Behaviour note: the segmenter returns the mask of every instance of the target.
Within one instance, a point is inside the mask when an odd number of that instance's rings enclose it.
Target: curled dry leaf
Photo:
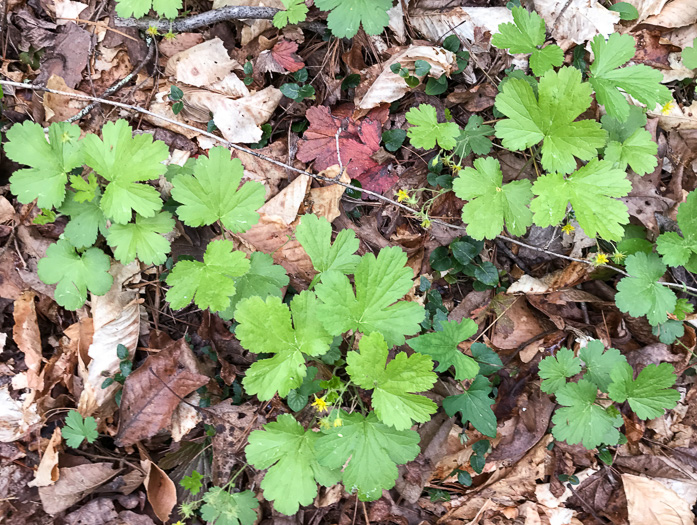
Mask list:
[[[15,342],[24,355],[25,363],[27,367],[27,386],[37,392],[43,389],[43,379],[41,375],[41,369],[43,358],[41,340],[34,301],[36,294],[31,291],[24,291],[14,303],[14,317],[13,338]]]
[[[146,476],[144,482],[148,499],[156,515],[163,523],[167,523],[172,512],[177,502],[176,487],[173,481],[168,477],[166,473],[150,460],[146,459],[141,461],[141,465],[146,472]]]
[[[270,20],[256,20],[245,20],[240,37],[242,46],[246,45],[267,30],[273,28]],[[213,0],[213,9],[218,9],[227,6],[251,6],[270,7],[280,9],[286,9],[281,0]]]
[[[325,217],[330,223],[340,215],[339,203],[345,191],[345,187],[337,184],[330,184],[325,186],[311,189],[309,198],[312,208],[311,210],[307,210],[307,214],[311,212],[318,216]],[[341,172],[340,182],[347,184],[351,181],[346,169],[342,172],[337,164],[320,173],[323,176],[329,178],[337,178]]]
[[[639,17],[633,22],[640,23],[650,16],[659,14],[669,0],[623,0],[633,6],[637,9]]]
[[[135,283],[140,280],[140,269],[137,261],[125,266],[115,261],[109,271],[115,279],[112,288],[103,296],[92,296],[91,301],[94,331],[92,343],[89,348],[88,355],[91,359],[88,365],[80,361],[79,372],[84,384],[77,409],[85,416],[91,415],[101,408],[100,415],[109,415],[115,408],[115,404],[110,403],[120,386],[116,382],[106,388],[101,388],[106,377],[113,377],[119,370],[120,360],[117,355],[117,347],[120,343],[128,348],[130,359],[134,355],[139,335],[140,325],[140,310],[136,292],[130,289],[124,289],[124,282]]]
[[[77,99],[62,95],[46,92],[43,97],[43,106],[46,113],[45,117],[47,122],[51,123],[64,121],[75,115],[88,104],[88,101]],[[83,92],[68,87],[62,77],[52,75],[47,82],[46,88],[82,95]]]
[[[593,39],[596,34],[600,34],[607,38],[610,34],[615,32],[614,26],[621,19],[618,13],[607,9],[596,0],[535,0],[534,5],[536,11],[544,19],[548,29],[556,40],[558,45],[564,50],[568,49],[574,44],[582,44]]]
[[[73,19],[79,18],[79,14],[89,6],[83,3],[71,0],[53,0],[57,25],[64,25],[68,23]]]
[[[432,66],[428,75],[438,78],[444,74],[449,75],[455,67],[455,55],[451,52],[439,47],[429,46],[409,46],[408,48],[392,56],[390,60],[382,64],[372,66],[364,72],[363,77],[369,79],[357,87],[354,101],[356,108],[353,118],[358,118],[367,114],[369,110],[385,103],[390,103],[403,97],[410,89],[403,78],[391,71],[390,66],[397,63],[413,72],[415,60],[424,60]]]
[[[627,505],[629,522],[633,525],[682,525],[694,522],[694,516],[688,503],[675,492],[657,481],[641,476],[637,476],[630,474],[622,474],[622,480],[627,501]]]
[[[455,33],[461,40],[473,42],[475,38],[475,28],[481,28],[492,34],[496,32],[500,24],[514,21],[510,10],[505,7],[457,7],[443,10],[429,9],[416,9],[410,12],[409,19],[411,25],[425,37],[434,42],[440,42],[448,36]]]
[[[156,354],[148,357],[142,365],[128,376],[124,384],[121,404],[119,429],[115,439],[116,446],[127,446],[152,436],[162,429],[170,425],[173,413],[182,399],[208,382],[208,377],[200,373],[197,361],[184,338],[174,342]]]
[[[31,403],[26,406],[20,400],[16,400],[12,398],[9,391],[9,387],[7,385],[0,387],[0,442],[6,443],[15,441],[19,439],[34,425],[40,422],[40,418],[37,412],[37,408],[35,403]]]
[[[174,442],[179,442],[189,432],[195,428],[202,419],[200,412],[195,408],[198,404],[200,400],[200,396],[195,392],[185,399],[186,403],[182,402],[178,404],[172,415],[172,427],[171,434]]]
[[[671,108],[664,113],[658,108],[655,110],[646,112],[650,116],[659,118],[659,124],[661,128],[667,131],[684,131],[697,129],[697,101],[693,101],[690,106],[682,108],[674,103]]]
[[[34,479],[29,482],[27,486],[36,487],[41,487],[53,485],[59,479],[59,467],[58,469],[59,454],[57,449],[62,441],[61,429],[56,427],[38,466]]]
[[[55,484],[45,487],[39,487],[39,495],[45,512],[53,516],[66,510],[73,505],[96,490],[110,479],[120,472],[120,469],[115,469],[109,462],[100,462],[59,469],[59,478]]]
[[[674,0],[669,3],[657,14],[646,19],[643,23],[653,26],[672,29],[682,27],[689,26],[697,22],[697,4],[692,0]]]

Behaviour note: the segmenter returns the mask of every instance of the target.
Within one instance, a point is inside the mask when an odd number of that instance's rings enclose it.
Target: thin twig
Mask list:
[[[223,21],[237,19],[272,19],[279,9],[267,7],[249,6],[228,6],[208,11],[195,15],[176,19],[172,21],[154,18],[127,19],[115,17],[115,27],[126,27],[144,30],[153,27],[160,31],[179,33],[186,32],[202,27],[213,25]]]
[[[8,86],[23,89],[29,89],[47,92],[83,100],[88,100],[113,106],[151,116],[155,119],[175,125],[212,139],[224,145],[228,148],[238,150],[287,170],[331,184],[336,184],[353,191],[369,195],[415,215],[418,211],[381,194],[367,189],[357,187],[333,178],[329,178],[319,174],[313,174],[267,156],[246,147],[228,141],[204,130],[152,112],[140,107],[78,93],[73,93],[57,90],[34,84],[28,84],[5,80],[0,80],[0,86]],[[576,258],[531,245],[503,235],[498,235],[496,238],[536,251],[548,254],[561,259],[591,264],[588,260]],[[658,281],[662,285],[695,293],[697,293],[697,288],[687,286],[683,283],[670,283]],[[437,219],[433,219],[431,224],[437,224],[444,227],[465,232],[466,228]],[[595,266],[610,269],[624,276],[629,276],[626,272],[613,266],[603,264]]]
[[[116,82],[106,89],[101,98],[109,96],[117,92],[135,76],[136,76],[151,59],[154,53],[155,46],[152,37],[148,36],[147,37],[148,50],[145,58],[124,78]],[[66,122],[72,123],[86,116],[89,112],[101,103],[98,101],[94,101],[84,108],[79,112],[68,119]]]

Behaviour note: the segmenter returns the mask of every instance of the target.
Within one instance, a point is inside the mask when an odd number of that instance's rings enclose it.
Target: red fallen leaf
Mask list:
[[[278,64],[289,72],[296,72],[305,67],[304,61],[296,54],[298,47],[298,43],[285,40],[281,40],[271,49],[271,55]]]
[[[199,373],[195,356],[183,338],[170,344],[155,355],[149,356],[141,366],[128,376],[124,384],[120,412],[120,424],[115,440],[117,446],[132,445],[138,441],[152,436],[170,424],[173,412],[183,398],[208,382],[208,376]]]
[[[326,106],[308,108],[306,116],[311,125],[304,134],[304,138],[298,142],[297,158],[304,162],[315,162],[314,166],[317,171],[322,171],[338,163],[336,133],[341,129],[338,140],[342,163],[351,178],[359,180],[364,188],[381,193],[389,189],[398,178],[389,172],[387,166],[376,162],[371,156],[380,149],[382,126],[379,121],[366,118],[358,123],[349,117],[341,118],[332,115]]]

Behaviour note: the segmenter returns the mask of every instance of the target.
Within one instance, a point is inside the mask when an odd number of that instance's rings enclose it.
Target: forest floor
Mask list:
[[[37,263],[63,234],[69,218],[17,200],[9,180],[22,167],[2,152],[0,159],[0,524],[148,525],[155,523],[204,523],[199,510],[186,518],[180,506],[201,497],[183,486],[200,474],[204,489],[224,484],[237,472],[232,490],[251,490],[259,501],[257,523],[310,525],[367,523],[426,524],[693,524],[697,498],[697,414],[694,349],[697,343],[695,314],[683,316],[682,332],[669,343],[642,317],[632,317],[614,304],[623,265],[620,245],[588,237],[571,214],[564,225],[531,226],[521,235],[505,234],[482,242],[467,237],[461,216],[464,202],[450,190],[453,178],[486,152],[500,163],[504,183],[538,178],[538,148],[514,152],[501,146],[493,127],[503,116],[494,109],[500,83],[515,68],[527,69],[527,58],[491,46],[499,25],[513,20],[506,0],[397,0],[386,30],[370,36],[361,28],[353,38],[334,38],[327,32],[327,15],[307,0],[308,21],[278,29],[264,19],[207,21],[209,10],[240,4],[284,9],[280,0],[221,0],[188,2],[182,20],[203,15],[203,21],[181,31],[161,21],[156,32],[131,20],[117,20],[113,1],[5,0],[2,30],[2,142],[13,124],[31,121],[45,126],[73,118],[83,134],[99,134],[106,123],[125,118],[135,131],[167,144],[172,167],[206,155],[219,138],[244,165],[244,180],[262,183],[267,195],[258,224],[245,233],[226,232],[221,223],[196,227],[177,222],[165,264],[112,263],[112,289],[72,312],[54,301],[55,287],[40,280]],[[489,377],[493,432],[442,409],[443,398],[471,387],[446,372],[425,395],[439,406],[429,421],[413,427],[421,437],[419,455],[399,468],[395,486],[373,501],[362,501],[341,486],[321,487],[313,502],[289,517],[275,511],[260,488],[263,472],[246,464],[243,452],[250,434],[281,414],[293,413],[306,428],[318,430],[324,387],[310,377],[293,402],[276,395],[266,402],[246,393],[241,383],[256,357],[234,336],[237,323],[192,305],[176,310],[166,301],[166,276],[178,260],[201,260],[209,242],[230,238],[244,253],[265,252],[288,273],[286,299],[311,286],[316,269],[293,235],[302,215],[311,213],[329,220],[334,234],[350,228],[356,235],[361,256],[394,246],[405,252],[414,283],[406,298],[425,308],[424,334],[449,321],[473,320],[477,329],[457,350],[471,356],[474,344],[492,350]],[[587,73],[593,36],[616,32],[633,37],[637,51],[632,61],[661,72],[674,101],[648,110],[646,128],[657,147],[657,166],[641,177],[630,171],[631,192],[621,198],[632,222],[623,240],[649,243],[665,230],[675,230],[677,210],[697,184],[697,113],[694,72],[679,59],[697,36],[697,3],[693,0],[628,0],[639,12],[635,20],[621,20],[607,0],[535,0],[522,4],[537,11],[547,24],[547,43],[561,46],[565,65]],[[624,404],[618,404],[625,444],[589,449],[554,439],[550,430],[558,399],[540,390],[539,361],[565,347],[577,353],[592,338],[620,351],[636,374],[646,366],[671,363],[680,400],[656,419],[642,420]],[[438,148],[418,148],[407,139],[407,112],[422,105],[434,107],[439,122],[451,121],[471,132],[453,155]],[[678,266],[664,276],[679,298],[694,304],[695,275]],[[318,379],[328,380],[336,370],[317,358],[311,362]],[[172,185],[165,176],[152,182],[167,204]],[[583,117],[599,121],[604,111],[594,100]],[[65,430],[71,409],[88,418]],[[339,342],[339,353],[353,350],[354,336]],[[370,394],[362,389],[353,402],[370,405]],[[123,382],[140,398],[118,394]],[[208,522],[235,525],[237,517]],[[84,112],[92,97],[103,101]],[[67,439],[78,425],[78,442]]]

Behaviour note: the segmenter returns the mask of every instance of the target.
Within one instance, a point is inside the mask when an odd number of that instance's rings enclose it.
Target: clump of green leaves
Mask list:
[[[412,125],[407,132],[409,138],[413,146],[420,148],[429,149],[433,148],[436,144],[443,149],[450,150],[456,146],[458,137],[460,133],[459,127],[456,123],[452,122],[439,123],[438,121],[435,107],[427,104],[420,104],[418,108],[411,108],[406,114],[406,120]]]
[[[361,25],[367,34],[372,35],[379,34],[389,23],[388,11],[392,6],[392,0],[315,0],[315,6],[324,11],[328,11],[327,24],[333,35],[339,38],[350,38],[356,35]]]
[[[296,102],[300,102],[306,99],[314,99],[315,93],[315,88],[310,84],[305,84],[309,75],[307,69],[304,68],[297,71],[293,74],[293,77],[296,82],[282,84],[279,88],[282,94]]]
[[[606,350],[600,341],[589,341],[576,357],[570,349],[563,348],[554,356],[548,356],[539,363],[539,374],[542,379],[541,390],[555,395],[559,405],[552,419],[554,425],[552,432],[555,438],[571,444],[581,443],[585,448],[592,449],[602,445],[617,445],[621,437],[618,429],[622,426],[623,420],[618,410],[611,402],[622,403],[626,401],[639,419],[653,419],[662,415],[664,411],[675,407],[680,397],[680,393],[671,388],[676,380],[673,366],[668,363],[646,366],[635,379],[632,368],[618,350],[610,348]],[[568,380],[582,373],[581,377],[576,383]]]
[[[290,24],[296,24],[305,21],[308,9],[303,0],[281,0],[286,10],[279,10],[274,16],[272,22],[276,28],[281,29]]]

